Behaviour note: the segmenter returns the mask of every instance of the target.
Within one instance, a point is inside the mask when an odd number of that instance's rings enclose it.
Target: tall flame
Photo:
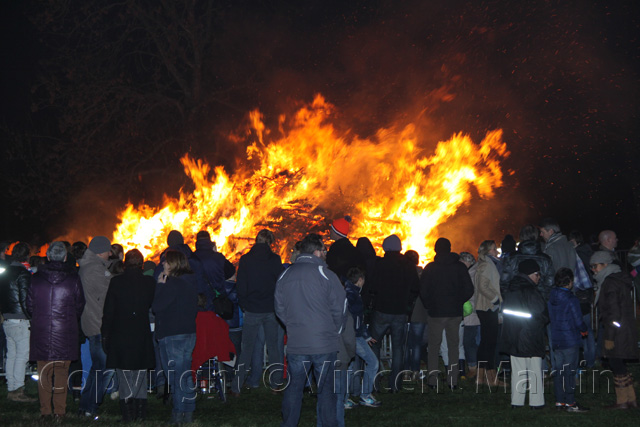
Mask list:
[[[230,176],[222,167],[215,167],[212,176],[209,164],[185,155],[181,161],[195,188],[192,193],[181,191],[178,199],[166,196],[162,207],[128,205],[119,216],[121,221],[112,238],[127,248],[137,247],[147,256],[157,255],[166,245],[166,237],[171,229],[182,231],[186,242],[194,242],[196,233],[201,230],[209,231],[219,250],[229,257],[236,257],[246,249],[259,229],[266,227],[273,229],[280,240],[279,252],[286,260],[289,247],[309,231],[324,232],[331,220],[348,213],[353,217],[350,236],[368,236],[375,245],[391,234],[397,234],[403,240],[403,249],[415,249],[425,260],[430,258],[438,227],[470,200],[472,186],[482,198],[493,198],[494,189],[502,185],[501,160],[509,155],[500,130],[490,131],[479,145],[462,133],[455,134],[449,140],[438,143],[432,155],[425,155],[414,125],[407,125],[401,131],[381,128],[372,139],[362,139],[347,132],[340,133],[329,121],[335,107],[318,94],[311,104],[302,108],[290,119],[280,116],[280,137],[269,141],[264,140],[271,134],[264,124],[261,112],[253,111],[250,116],[252,134],[257,138],[246,150],[249,167],[240,169]]]

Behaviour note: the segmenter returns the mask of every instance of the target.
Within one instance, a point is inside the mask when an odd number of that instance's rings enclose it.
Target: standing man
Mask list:
[[[540,223],[540,235],[545,242],[543,252],[551,258],[554,270],[554,275],[561,268],[569,268],[575,274],[576,262],[576,252],[573,246],[568,240],[566,236],[562,234],[558,223],[555,219],[547,218]]]
[[[45,419],[52,417],[55,421],[59,421],[65,416],[70,362],[80,358],[78,342],[79,330],[79,319],[84,309],[85,301],[81,282],[74,266],[66,262],[67,252],[63,241],[52,242],[47,251],[48,263],[40,266],[34,275],[27,299],[27,308],[32,317],[31,332],[30,360],[37,361],[39,377],[39,393],[41,417]]]
[[[455,361],[459,360],[459,329],[463,313],[463,304],[469,300],[474,293],[474,286],[465,264],[459,261],[459,256],[451,251],[451,242],[445,238],[439,238],[435,244],[435,254],[434,261],[427,264],[420,278],[420,296],[428,313],[428,385],[434,389],[437,385],[437,379],[440,346],[442,341],[443,329],[446,333],[447,345],[449,353],[450,366],[447,375],[447,382],[452,389],[457,387],[459,368],[455,365]]]
[[[568,240],[566,236],[561,233],[560,227],[556,220],[549,218],[545,218],[540,225],[540,234],[546,243],[542,251],[551,258],[554,271],[554,275],[562,268],[569,268],[575,276],[577,255],[573,246]],[[556,371],[560,368],[556,366],[553,341],[551,333],[550,326],[547,326],[547,334],[549,342],[549,353],[552,367],[552,371]],[[548,300],[548,292],[544,297]]]
[[[404,357],[405,338],[408,315],[413,307],[412,304],[419,294],[419,279],[415,264],[401,254],[402,247],[400,239],[397,235],[391,235],[383,240],[384,257],[376,259],[372,281],[371,292],[375,294],[374,310],[371,323],[371,336],[377,342],[372,346],[379,360],[381,345],[386,331],[390,330],[392,345],[392,358],[391,375],[389,379],[389,387],[392,392],[397,392],[401,387],[398,383],[402,380],[401,373]]]
[[[24,392],[26,365],[29,359],[30,329],[30,323],[26,305],[26,301],[31,282],[31,274],[24,265],[28,260],[30,251],[29,245],[25,243],[18,243],[13,248],[10,265],[6,266],[4,271],[0,275],[0,311],[5,320],[2,324],[6,337],[7,352],[5,370],[8,389],[7,400],[19,402],[33,402],[36,400],[27,396]]]
[[[82,393],[79,408],[80,415],[94,418],[101,403],[107,386],[113,375],[113,370],[106,371],[106,355],[103,349],[102,342],[101,328],[103,313],[103,308],[111,276],[108,270],[111,247],[111,241],[106,236],[96,236],[91,241],[83,256],[79,261],[79,275],[82,282],[86,303],[81,319],[82,331],[88,339],[92,364],[85,386]]]
[[[301,253],[293,264],[283,273],[276,286],[275,301],[276,314],[286,327],[288,337],[287,352],[288,370],[290,382],[285,390],[282,406],[283,426],[297,426],[299,421],[304,387],[312,364],[317,385],[318,400],[317,405],[318,425],[329,426],[337,425],[336,395],[333,387],[334,371],[341,333],[346,321],[347,315],[346,293],[337,276],[327,268],[325,260],[327,251],[320,237],[311,233],[302,240]]]
[[[272,231],[263,228],[256,236],[255,243],[249,252],[241,257],[238,265],[237,282],[237,292],[239,304],[244,314],[244,320],[241,346],[242,350],[238,364],[238,369],[232,384],[232,394],[237,398],[240,394],[241,388],[245,380],[247,368],[251,363],[255,341],[260,327],[264,327],[266,345],[270,366],[269,378],[273,391],[282,384],[283,343],[279,342],[278,335],[279,326],[274,309],[274,295],[278,278],[283,269],[280,257],[270,249],[275,242],[275,237]]]

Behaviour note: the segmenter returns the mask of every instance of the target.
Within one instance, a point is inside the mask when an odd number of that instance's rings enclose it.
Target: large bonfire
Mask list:
[[[481,198],[491,198],[502,183],[503,173],[499,162],[509,155],[500,130],[489,131],[479,145],[461,132],[438,144],[432,153],[426,153],[413,125],[407,125],[402,130],[380,129],[372,139],[363,139],[337,130],[330,121],[334,107],[318,94],[310,105],[302,108],[292,117],[281,116],[277,139],[265,126],[260,112],[254,111],[249,114],[254,141],[246,148],[247,166],[230,174],[221,167],[211,168],[206,162],[185,156],[181,159],[185,172],[196,186],[192,192],[181,191],[178,198],[165,197],[164,206],[158,207],[129,205],[118,215],[121,220],[112,238],[127,248],[139,248],[147,258],[157,256],[166,246],[166,237],[171,229],[182,231],[186,242],[194,243],[197,231],[208,230],[221,252],[233,259],[245,251],[260,228],[272,228],[279,240],[278,250],[285,261],[293,244],[309,232],[325,233],[332,219],[348,214],[353,218],[350,237],[367,236],[377,247],[389,234],[397,234],[403,240],[403,249],[417,250],[423,260],[431,258],[438,225],[443,223],[472,198],[472,186]]]

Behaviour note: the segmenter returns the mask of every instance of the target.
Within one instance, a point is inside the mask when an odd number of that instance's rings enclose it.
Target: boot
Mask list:
[[[477,373],[476,384],[479,385],[486,384],[486,372],[487,372],[485,368],[477,368]]]
[[[10,400],[17,402],[32,403],[38,401],[38,399],[32,398],[26,395],[24,386],[15,390]]]
[[[467,375],[466,375],[468,379],[473,379],[477,374],[477,366],[469,366],[467,369]]]
[[[459,374],[460,378],[464,379],[465,377],[465,361],[464,359],[460,359],[459,362]]]
[[[616,396],[616,402],[610,405],[605,406],[605,409],[629,409],[627,394],[627,375],[615,375],[614,378],[614,384]]]

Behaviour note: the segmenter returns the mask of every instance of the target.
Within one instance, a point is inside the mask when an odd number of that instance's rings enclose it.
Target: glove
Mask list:
[[[605,340],[604,344],[604,348],[609,351],[614,349],[615,345],[614,346],[614,341],[609,340]]]
[[[585,338],[588,336],[588,331],[582,331],[584,332],[580,332],[582,337]]]

